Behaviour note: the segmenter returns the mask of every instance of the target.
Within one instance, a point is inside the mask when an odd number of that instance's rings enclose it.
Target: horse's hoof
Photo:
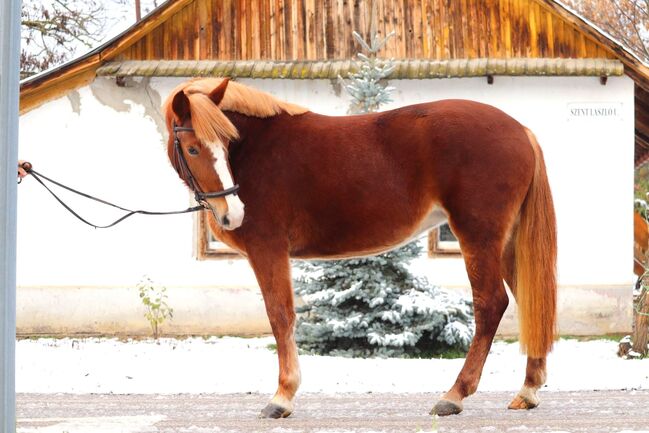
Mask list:
[[[449,400],[442,399],[438,401],[429,414],[433,415],[444,416],[459,414],[463,409],[461,402],[459,404]]]
[[[291,413],[291,410],[278,405],[273,403],[269,403],[264,407],[259,415],[259,418],[267,418],[276,419],[288,417]]]
[[[539,402],[535,397],[531,398],[528,396],[523,396],[519,394],[513,400],[509,405],[507,409],[517,410],[528,409],[532,409],[538,406]]]

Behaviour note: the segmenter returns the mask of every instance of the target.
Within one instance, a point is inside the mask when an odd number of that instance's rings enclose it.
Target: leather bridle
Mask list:
[[[31,163],[26,162],[22,164],[22,168],[44,187],[60,204],[77,218],[86,224],[96,228],[107,228],[112,227],[133,215],[137,214],[152,215],[168,215],[181,214],[201,211],[204,209],[209,209],[220,223],[220,221],[215,210],[205,199],[223,197],[230,195],[236,195],[239,190],[238,184],[218,192],[203,192],[191,171],[184,156],[178,135],[178,132],[194,132],[193,128],[177,126],[174,121],[173,125],[174,143],[174,156],[178,162],[177,166],[181,177],[186,180],[195,195],[195,199],[199,205],[184,210],[163,212],[142,210],[133,210],[126,208],[77,190],[52,179],[34,170]],[[44,181],[47,181],[70,192],[95,201],[121,210],[127,213],[109,224],[103,225],[94,224],[85,219],[75,211],[47,186]]]
[[[204,192],[200,187],[197,181],[193,175],[189,167],[180,144],[180,140],[178,136],[178,132],[194,132],[194,128],[179,126],[173,121],[174,147],[179,164],[180,176],[187,181],[190,188],[194,193],[195,201],[205,207],[211,209],[211,207],[206,199],[224,197],[230,195],[236,195],[240,188],[238,184],[218,192]]]

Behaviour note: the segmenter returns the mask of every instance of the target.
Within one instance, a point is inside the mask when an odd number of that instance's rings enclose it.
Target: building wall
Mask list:
[[[534,131],[544,151],[557,212],[559,236],[560,329],[563,334],[598,334],[629,331],[631,324],[632,251],[633,145],[633,81],[625,77],[610,77],[604,86],[594,77],[496,77],[492,86],[483,78],[393,81],[394,101],[388,108],[445,98],[472,99],[498,106]],[[158,217],[135,216],[111,230],[96,230],[80,224],[30,178],[19,187],[18,280],[18,333],[27,334],[91,333],[96,334],[147,334],[146,324],[135,286],[145,274],[169,289],[169,302],[175,310],[174,319],[164,330],[172,334],[253,333],[268,331],[261,298],[252,272],[242,259],[198,261],[193,258],[193,215]],[[98,78],[90,85],[23,115],[20,124],[20,158],[32,161],[35,169],[73,186],[127,207],[160,210],[183,208],[189,204],[189,195],[168,162],[164,149],[165,133],[159,109],[160,103],[181,79],[159,78],[130,80],[121,88],[112,78]],[[338,85],[329,81],[252,80],[240,81],[325,114],[342,115],[349,102]],[[436,284],[467,291],[468,282],[461,258],[430,259],[423,256],[412,264],[413,270]],[[117,215],[113,211],[63,195],[90,220],[105,223]],[[511,307],[500,331],[506,334],[515,333],[515,313]],[[605,109],[608,116],[592,116],[596,109]]]

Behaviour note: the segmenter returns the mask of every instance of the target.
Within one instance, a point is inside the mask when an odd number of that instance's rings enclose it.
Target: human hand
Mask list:
[[[28,162],[23,160],[19,160],[18,163],[18,170],[17,174],[19,179],[21,180],[29,174],[27,170],[31,169],[31,163]]]

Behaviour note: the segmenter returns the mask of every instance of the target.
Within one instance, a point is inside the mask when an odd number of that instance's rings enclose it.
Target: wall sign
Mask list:
[[[574,102],[567,104],[567,115],[568,121],[618,121],[622,120],[622,103],[614,102]]]

